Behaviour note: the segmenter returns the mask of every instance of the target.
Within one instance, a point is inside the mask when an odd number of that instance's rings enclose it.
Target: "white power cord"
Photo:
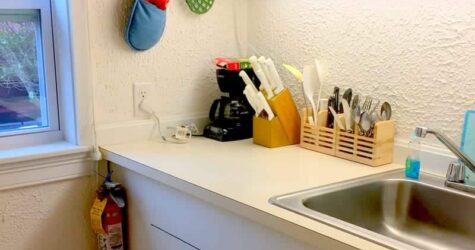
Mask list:
[[[158,132],[158,135],[162,141],[167,142],[169,142],[179,144],[183,144],[188,143],[191,139],[193,133],[193,129],[197,130],[194,124],[186,126],[181,127],[177,127],[175,128],[175,132],[172,136],[166,137],[162,134],[160,120],[157,114],[153,111],[145,107],[145,102],[146,98],[142,97],[141,101],[139,103],[138,108],[143,112],[150,116],[152,118],[153,118],[156,123],[157,128]]]

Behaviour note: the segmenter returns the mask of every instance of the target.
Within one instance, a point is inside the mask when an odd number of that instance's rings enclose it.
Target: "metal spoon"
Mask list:
[[[351,104],[351,100],[352,98],[353,92],[351,88],[349,88],[345,90],[343,94],[342,99],[346,100],[348,104]],[[342,101],[344,100],[342,100],[339,107],[340,112],[344,112],[343,110],[343,106]]]
[[[356,94],[353,99],[351,105],[352,110],[357,109],[355,108],[359,105],[360,99],[359,101],[359,96],[360,95]]]
[[[375,124],[377,123],[379,119],[379,115],[375,112],[373,112],[372,114],[371,112],[370,118],[371,122],[371,126],[370,130],[368,134],[369,137],[372,137],[373,136]]]
[[[348,88],[348,90],[347,88],[343,94],[343,99],[347,100],[348,104],[350,104],[352,99],[353,93],[352,89],[350,88]]]
[[[392,111],[391,105],[387,102],[384,102],[381,107],[380,116],[383,121],[389,120],[391,119]]]
[[[368,134],[371,128],[371,119],[368,113],[367,112],[363,112],[361,115],[360,121],[359,124],[361,125],[359,125],[362,130],[363,134],[361,135],[365,136],[368,136]]]

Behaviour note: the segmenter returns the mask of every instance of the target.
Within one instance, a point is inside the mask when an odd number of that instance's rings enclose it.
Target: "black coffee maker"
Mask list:
[[[232,71],[224,69],[217,69],[216,72],[218,84],[221,92],[226,93],[227,94],[214,101],[210,109],[209,116],[211,123],[204,128],[204,136],[219,141],[231,141],[252,138],[252,122],[254,111],[248,102],[243,92],[245,87],[245,83],[239,75],[239,71]],[[244,69],[258,89],[260,84],[252,69]]]

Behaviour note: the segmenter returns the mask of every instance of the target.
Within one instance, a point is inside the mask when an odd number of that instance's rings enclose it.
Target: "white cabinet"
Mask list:
[[[200,250],[200,249],[181,239],[173,235],[154,225],[151,225],[152,229],[152,233],[153,237],[150,240],[153,249],[162,250],[160,249],[169,250]]]
[[[122,183],[127,190],[130,240],[131,250],[194,250],[198,249],[203,250],[309,250],[317,248],[300,241],[224,209],[146,177],[121,167],[114,166],[114,179]],[[154,228],[152,224],[161,229]]]

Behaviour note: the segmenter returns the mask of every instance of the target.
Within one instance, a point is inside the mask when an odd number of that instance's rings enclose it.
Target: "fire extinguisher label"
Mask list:
[[[119,222],[119,224],[115,224],[107,226],[108,233],[104,235],[98,235],[99,247],[100,250],[124,250],[122,232],[122,226]]]
[[[91,223],[93,231],[97,233],[98,234],[105,234],[102,223],[102,215],[106,206],[107,202],[107,199],[103,199],[102,201],[98,198],[96,198],[90,212]]]
[[[122,228],[122,225],[120,224],[115,224],[108,227],[108,233],[109,241],[111,248],[109,249],[114,250],[123,250]]]

